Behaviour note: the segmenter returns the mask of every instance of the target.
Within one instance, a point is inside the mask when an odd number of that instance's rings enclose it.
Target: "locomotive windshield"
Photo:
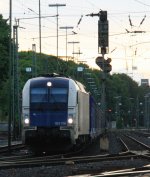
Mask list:
[[[31,91],[31,103],[36,103],[40,102],[41,103],[45,102],[54,103],[67,103],[68,96],[66,95],[68,95],[67,92],[67,88],[52,88],[48,90],[48,88],[32,88]]]
[[[54,102],[59,103],[67,103],[67,97],[68,99],[67,93],[67,89],[65,88],[51,88],[50,91],[49,98],[49,102],[52,103],[56,103]]]
[[[31,102],[33,103],[44,102],[48,102],[48,89],[46,88],[32,88],[31,91]]]
[[[65,110],[67,109],[68,101],[68,89],[66,88],[59,88],[55,87],[47,88],[36,88],[32,87],[30,93],[30,102],[33,109],[37,109],[37,110],[42,108],[43,111],[43,109],[56,110]]]

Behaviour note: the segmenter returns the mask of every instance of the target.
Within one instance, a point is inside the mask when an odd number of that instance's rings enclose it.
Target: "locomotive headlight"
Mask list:
[[[74,122],[73,115],[71,113],[68,117],[68,125],[72,125]]]
[[[49,82],[47,82],[47,86],[50,87],[52,86],[52,84],[49,80]]]
[[[27,115],[26,113],[24,116],[24,125],[27,126],[28,126],[30,122],[29,117],[28,113]]]
[[[73,118],[69,117],[71,118],[68,118],[68,124],[71,124],[69,125],[73,124]]]
[[[28,125],[29,123],[29,118],[25,118],[24,121],[25,125]]]

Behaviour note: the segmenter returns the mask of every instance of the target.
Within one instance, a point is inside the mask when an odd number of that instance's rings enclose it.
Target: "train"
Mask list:
[[[57,74],[49,74],[29,79],[25,84],[23,88],[22,95],[22,142],[27,145],[33,150],[38,152],[42,151],[45,152],[53,149],[57,150],[61,149],[66,150],[71,148],[77,146],[91,142],[97,138],[101,134],[102,130],[102,112],[92,96],[85,88],[83,84],[69,77],[64,76]]]

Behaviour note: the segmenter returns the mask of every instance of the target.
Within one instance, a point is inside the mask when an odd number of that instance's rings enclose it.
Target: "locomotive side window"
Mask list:
[[[48,102],[48,89],[46,88],[32,88],[31,91],[31,103],[44,102]]]
[[[68,95],[67,88],[51,88],[50,91],[49,102],[52,103],[56,103],[54,102],[61,103],[67,103]]]

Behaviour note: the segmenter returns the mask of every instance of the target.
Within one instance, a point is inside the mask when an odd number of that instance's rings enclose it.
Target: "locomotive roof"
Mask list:
[[[45,74],[39,75],[39,77],[64,77],[68,78],[70,77],[63,74],[52,73],[49,73]]]
[[[48,74],[37,76],[39,77],[31,78],[32,81],[39,81],[37,80],[41,81],[40,80],[42,81],[43,79],[47,79],[45,80],[50,79],[57,79],[60,80],[58,79],[63,80],[67,80],[65,81],[69,80],[67,81],[71,80],[79,87],[77,88],[83,92],[86,92],[85,87],[83,84],[69,77],[61,75],[62,74],[51,73],[53,74]]]

